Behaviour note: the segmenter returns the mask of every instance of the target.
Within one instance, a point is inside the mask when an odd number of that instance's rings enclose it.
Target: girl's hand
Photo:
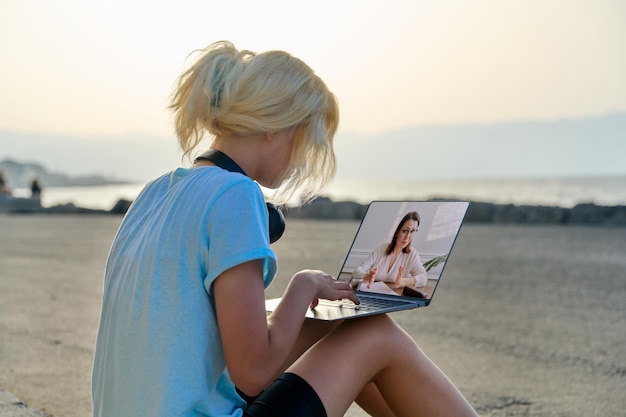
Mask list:
[[[364,277],[364,281],[367,282],[367,288],[370,288],[372,282],[373,283],[374,282],[377,272],[378,267],[375,267],[370,270],[370,271],[366,273]]]
[[[319,302],[320,298],[333,301],[337,300],[348,299],[357,304],[359,304],[359,300],[354,293],[349,283],[345,282],[339,281],[331,275],[319,270],[304,270],[299,272],[293,277],[313,279],[317,287],[317,291],[311,303],[311,307],[314,308]]]

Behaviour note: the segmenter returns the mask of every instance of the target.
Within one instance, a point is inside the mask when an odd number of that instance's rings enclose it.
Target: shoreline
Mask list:
[[[476,201],[472,201],[466,218],[466,223],[490,224],[528,224],[547,225],[552,224],[571,225],[616,226],[622,227],[626,226],[626,206],[621,205],[609,206],[598,205],[594,203],[580,203],[570,208],[557,206],[504,204]],[[1,197],[0,202],[0,214],[101,214],[124,215],[133,202],[122,198],[109,210],[85,208],[77,206],[71,203],[49,207],[43,207],[39,198],[13,198]],[[300,207],[285,207],[283,211],[286,218],[325,220],[361,220],[367,208],[367,204],[363,204],[352,201],[334,201],[327,197],[320,197],[310,203]],[[433,198],[428,200],[455,200]]]

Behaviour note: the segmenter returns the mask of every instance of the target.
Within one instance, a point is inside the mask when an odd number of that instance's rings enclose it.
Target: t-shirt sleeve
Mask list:
[[[269,246],[268,218],[266,205],[261,192],[257,184],[249,180],[243,180],[232,185],[215,200],[209,211],[207,225],[208,242],[207,273],[204,284],[207,291],[211,294],[213,281],[223,272],[237,265],[256,259],[261,259],[263,263],[263,273],[264,285],[267,287],[275,275],[277,267],[275,255]]]

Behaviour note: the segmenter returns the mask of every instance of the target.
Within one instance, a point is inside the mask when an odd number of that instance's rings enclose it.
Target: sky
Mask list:
[[[259,51],[282,48],[305,61],[321,76],[339,99],[341,116],[339,131],[371,136],[421,125],[484,124],[529,120],[540,121],[594,117],[626,111],[626,2],[622,0],[404,0],[371,1],[318,0],[314,2],[282,1],[180,1],[0,0],[0,130],[22,133],[92,137],[140,134],[172,140],[172,119],[166,105],[176,78],[187,65],[190,52],[218,40],[231,40],[238,48]]]
[[[626,109],[626,2],[619,0],[533,0],[521,1],[459,0],[318,1],[304,3],[293,1],[134,1],[2,0],[0,4],[0,129],[57,134],[124,134],[132,132],[161,135],[171,134],[171,117],[165,106],[175,79],[185,66],[188,53],[220,39],[232,40],[238,48],[255,50],[284,49],[304,60],[323,78],[339,98],[342,118],[341,129],[371,134],[414,125],[474,122],[485,123],[516,120],[590,117]]]

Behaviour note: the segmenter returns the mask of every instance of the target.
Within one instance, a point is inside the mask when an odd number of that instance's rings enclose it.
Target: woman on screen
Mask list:
[[[418,212],[412,211],[404,216],[396,228],[391,241],[382,244],[372,252],[368,258],[354,270],[353,275],[358,277],[363,276],[363,282],[369,287],[374,281],[381,281],[392,284],[395,290],[407,287],[421,287],[427,284],[427,273],[416,249],[412,247],[412,240],[420,225],[420,217]]]

